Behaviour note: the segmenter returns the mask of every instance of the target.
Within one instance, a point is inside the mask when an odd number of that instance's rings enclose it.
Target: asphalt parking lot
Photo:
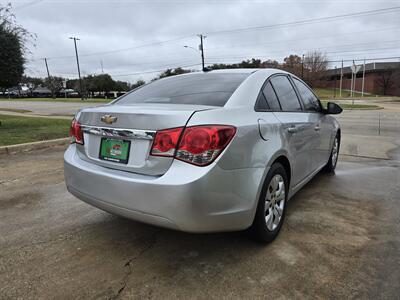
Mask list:
[[[400,185],[399,137],[349,136],[343,138],[343,149],[335,176],[320,173],[290,201],[286,220],[280,235],[272,244],[266,246],[255,243],[243,233],[227,233],[195,235],[161,229],[107,214],[76,199],[67,192],[63,180],[62,147],[0,157],[0,299],[31,298],[81,298],[115,299],[120,298],[198,298],[345,298],[398,299],[400,287]],[[377,148],[382,155],[372,160]]]

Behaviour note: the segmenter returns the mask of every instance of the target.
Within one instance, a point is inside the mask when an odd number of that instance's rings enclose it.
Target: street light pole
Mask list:
[[[81,77],[80,70],[78,54],[76,41],[81,39],[74,37],[70,37],[68,38],[74,40],[75,52],[76,56],[77,66],[78,72],[79,82],[81,97],[82,101],[84,98],[83,93],[83,89]]]

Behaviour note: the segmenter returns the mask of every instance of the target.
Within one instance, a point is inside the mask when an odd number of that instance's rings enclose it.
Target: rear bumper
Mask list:
[[[65,179],[68,190],[78,198],[92,205],[111,213],[139,221],[159,226],[190,232],[207,232],[241,230],[250,226],[253,220],[259,192],[260,181],[265,170],[258,168],[251,168],[232,170],[225,170],[215,164],[205,167],[196,167],[175,159],[168,171],[163,175],[158,177],[141,175],[110,169],[87,162],[79,158],[74,145],[71,145],[64,154],[64,165]]]

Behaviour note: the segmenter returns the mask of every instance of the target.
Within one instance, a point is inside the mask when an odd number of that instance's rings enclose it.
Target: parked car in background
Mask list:
[[[68,190],[79,199],[114,214],[155,225],[190,232],[207,232],[240,230],[249,229],[258,240],[270,242],[277,236],[284,220],[288,200],[317,173],[322,169],[333,172],[337,164],[341,134],[339,124],[330,114],[340,113],[342,108],[331,102],[325,110],[312,90],[300,79],[289,73],[275,69],[238,69],[186,74],[158,80],[143,86],[121,97],[110,104],[81,110],[75,117],[71,126],[72,143],[65,153],[65,177]]]

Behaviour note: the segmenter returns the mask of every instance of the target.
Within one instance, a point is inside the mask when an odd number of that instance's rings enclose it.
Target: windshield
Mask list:
[[[248,77],[249,73],[200,73],[181,76],[170,77],[155,81],[140,88],[126,95],[114,103],[121,105],[127,105],[139,103],[160,103],[183,104],[209,105],[212,106],[224,106],[230,97],[240,84]]]

